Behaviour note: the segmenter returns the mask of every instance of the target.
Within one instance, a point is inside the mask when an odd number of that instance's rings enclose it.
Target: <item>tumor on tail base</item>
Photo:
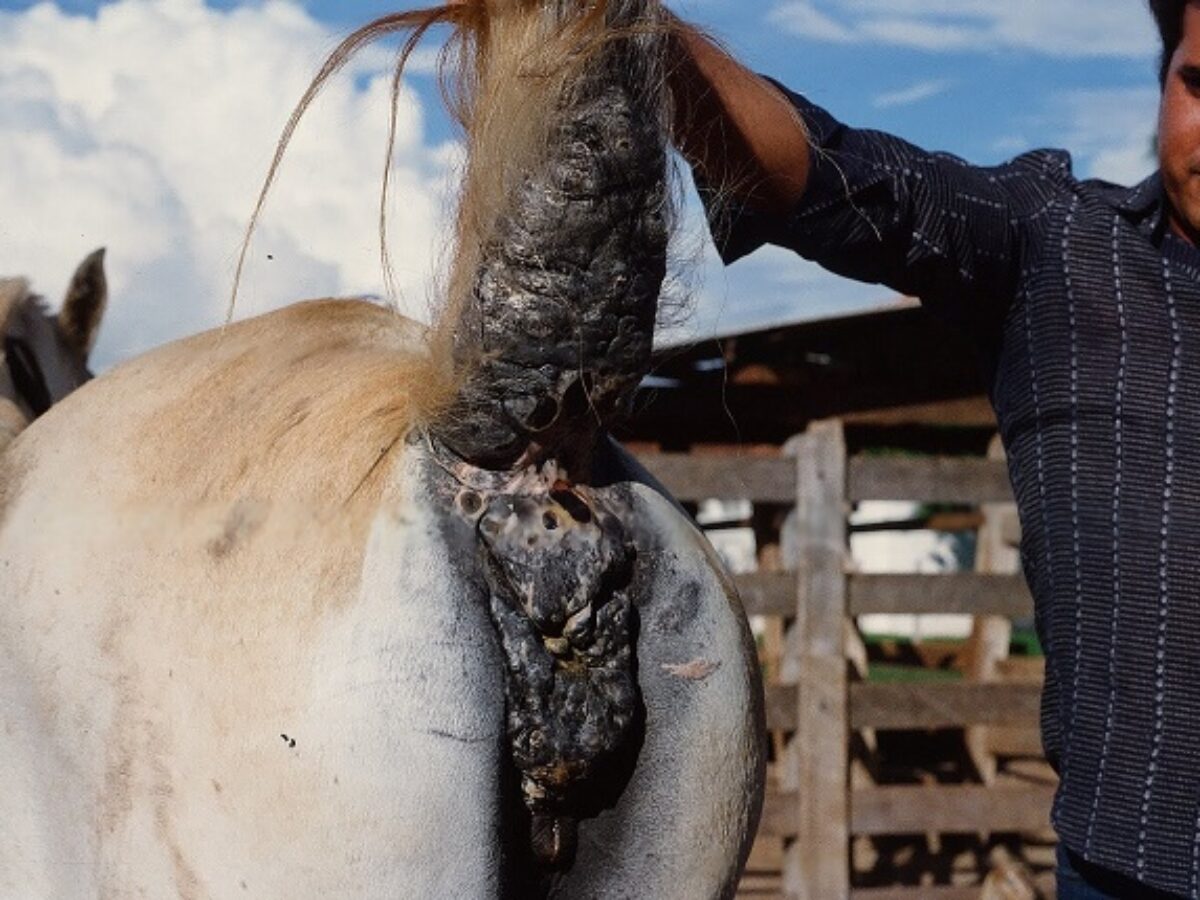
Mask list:
[[[532,845],[538,860],[554,866],[570,862],[579,795],[628,740],[637,712],[638,696],[633,659],[631,583],[635,553],[617,516],[621,500],[603,491],[552,483],[543,491],[499,494],[493,497],[478,522],[493,619],[506,661],[507,727],[513,762],[520,772],[523,799],[532,816]]]

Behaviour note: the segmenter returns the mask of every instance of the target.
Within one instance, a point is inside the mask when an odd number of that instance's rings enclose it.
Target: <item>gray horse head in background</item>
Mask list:
[[[87,364],[107,302],[107,286],[103,263],[104,249],[98,249],[85,258],[75,271],[59,311],[50,314],[41,297],[31,292],[27,281],[22,278],[0,278],[0,335],[3,351],[0,377],[0,444],[6,443],[37,417],[92,377]]]

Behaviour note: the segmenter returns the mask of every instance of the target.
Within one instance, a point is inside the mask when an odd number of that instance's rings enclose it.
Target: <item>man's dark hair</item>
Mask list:
[[[1183,36],[1183,24],[1184,12],[1190,0],[1149,0],[1149,7],[1156,21],[1162,42],[1162,52],[1159,75],[1160,85],[1164,86],[1172,57]]]

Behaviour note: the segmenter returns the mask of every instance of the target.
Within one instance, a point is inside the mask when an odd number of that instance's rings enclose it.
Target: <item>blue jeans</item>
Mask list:
[[[1057,862],[1056,875],[1058,900],[1183,900],[1180,896],[1150,889],[1134,880],[1111,871],[1088,863],[1059,844],[1057,851]]]

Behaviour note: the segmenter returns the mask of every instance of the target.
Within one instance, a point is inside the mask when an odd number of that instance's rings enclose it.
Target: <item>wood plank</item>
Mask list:
[[[768,789],[764,798],[764,804],[758,832],[759,837],[789,838],[796,836],[798,829],[798,817],[800,804],[799,795],[795,792]]]
[[[796,685],[769,684],[764,686],[764,696],[767,727],[768,731],[795,731],[799,698]]]
[[[906,532],[927,530],[948,532],[963,531],[974,531],[982,525],[983,518],[980,513],[972,511],[945,511],[917,517],[884,521],[875,521],[851,524],[849,530],[852,535],[883,532]]]
[[[850,892],[850,900],[979,900],[981,886],[954,887],[937,884],[937,886],[887,888],[859,888]],[[790,900],[786,894],[781,894],[776,890],[763,893],[752,885],[744,889],[739,883],[737,898],[748,900]]]
[[[1041,683],[1044,679],[1045,659],[1039,656],[1018,656],[999,661],[996,666],[998,680],[1009,682]]]
[[[976,615],[968,642],[964,670],[965,677],[972,682],[992,682],[997,680],[997,665],[1009,657],[1013,628],[1010,616],[993,615]],[[1019,554],[1005,542],[1003,522],[1017,515],[1015,505],[1010,503],[982,504],[980,510],[984,519],[978,531],[974,567],[977,573],[994,576],[1011,575],[1019,571]],[[967,729],[964,734],[966,749],[980,779],[986,785],[994,784],[997,772],[997,760],[989,745],[989,726],[975,726]],[[989,444],[988,459],[1005,460],[1002,440],[997,434]]]
[[[955,785],[932,787],[878,787],[851,792],[851,830],[858,835],[902,834],[1042,831],[1049,827],[1049,817],[1055,788],[1047,786],[1012,788]]]
[[[981,885],[974,886],[910,886],[868,889],[859,889],[851,892],[851,900],[981,900]]]
[[[988,788],[976,785],[952,785],[948,786],[896,786],[868,788],[849,792],[851,812],[850,827],[854,834],[922,834],[927,832],[958,833],[1013,831],[1039,831],[1047,828],[1055,787],[1048,785]],[[796,834],[800,797],[794,792],[768,790],[758,833],[763,836],[788,837]]]
[[[886,684],[870,683],[850,685],[850,725],[854,728],[871,727],[886,730],[917,730],[987,725],[1036,730],[1039,717],[1041,685],[1032,683],[998,683],[936,682],[908,684]],[[795,710],[799,692],[795,685],[770,684],[763,688],[768,730],[793,731],[797,726]],[[1012,737],[1011,745],[1029,747],[1028,739]]]
[[[780,893],[780,880],[778,876],[769,879],[765,878],[760,879],[753,876],[747,876],[739,884],[735,895],[735,900],[790,900],[784,894]]]
[[[1039,721],[1041,686],[1034,684],[940,682],[888,684],[871,683],[850,685],[850,723],[853,728],[871,727],[891,730],[950,728],[972,725],[1034,725]]]
[[[859,457],[849,461],[849,500],[916,500],[954,503],[1006,502],[1012,500],[1005,464],[999,461],[974,458],[940,457]],[[788,460],[758,456],[697,455],[670,453],[648,453],[637,457],[644,467],[681,501],[695,501],[711,498],[734,499],[790,504],[795,498],[795,471]]]
[[[794,617],[796,613],[797,576],[793,573],[757,572],[735,576],[734,581],[747,615],[786,617]]]
[[[1028,727],[1009,726],[1005,727],[992,727],[987,730],[987,746],[990,752],[998,756],[1017,756],[1040,757],[1043,752],[1040,730],[1038,727]]]
[[[745,867],[745,871],[761,874],[770,873],[779,873],[781,869],[783,860],[783,839],[768,837],[759,835],[753,843]]]
[[[935,457],[916,458],[900,457],[855,457],[849,464],[848,498],[852,501],[867,500],[906,500],[951,503],[1003,502],[1012,500],[1006,465],[1000,461],[975,458]]]
[[[997,426],[995,415],[986,396],[976,396],[929,403],[912,404],[848,413],[841,417],[845,426],[862,425],[892,426],[903,425],[946,425],[981,428]]]
[[[638,456],[638,461],[680,501],[691,502],[712,498],[727,499],[745,499],[757,502],[793,505],[796,495],[796,474],[794,461],[782,458],[738,457],[656,453]]]
[[[790,746],[793,769],[788,780],[799,792],[797,840],[787,849],[784,865],[784,890],[801,900],[849,900],[849,853],[847,677],[843,638],[846,619],[846,566],[847,554],[846,451],[840,422],[817,422],[791,444],[796,469],[797,558],[799,562],[797,620],[793,630],[799,665],[797,681],[804,689],[797,692],[797,733]]]
[[[1033,612],[1033,602],[1024,578],[1019,575],[996,575],[966,572],[962,573],[928,575],[850,575],[849,580],[849,610],[851,615],[878,613],[923,613],[983,615],[1017,618],[1031,616]]]
[[[1058,777],[1050,763],[1042,758],[1010,760],[1006,766],[997,774],[997,785],[1010,787],[1031,786],[1054,786],[1058,784]]]

